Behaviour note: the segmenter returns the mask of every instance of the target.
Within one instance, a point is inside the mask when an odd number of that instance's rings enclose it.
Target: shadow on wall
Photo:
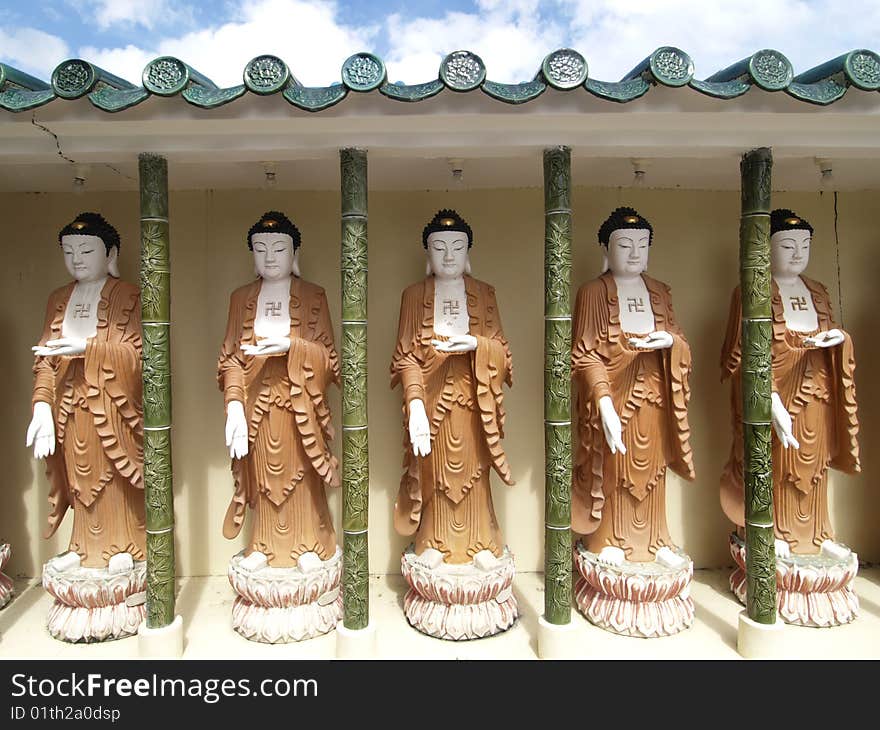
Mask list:
[[[5,571],[12,577],[37,576],[41,566],[37,565],[30,548],[32,541],[40,539],[40,535],[30,535],[30,529],[33,522],[28,520],[27,502],[33,490],[27,487],[35,482],[40,483],[40,477],[44,478],[44,462],[35,460],[32,449],[24,449],[25,437],[31,413],[30,399],[24,396],[31,392],[31,384],[26,379],[26,372],[18,368],[10,368],[4,372],[3,382],[7,393],[14,394],[14,399],[7,406],[5,417],[12,421],[14,433],[19,425],[19,438],[10,438],[6,447],[15,454],[4,460],[4,478],[2,504],[0,511],[0,542],[9,542],[13,554]],[[0,340],[6,343],[18,342],[14,332],[22,327],[20,321],[14,321],[15,309],[3,307],[0,317]],[[34,344],[39,339],[38,335],[33,338]]]

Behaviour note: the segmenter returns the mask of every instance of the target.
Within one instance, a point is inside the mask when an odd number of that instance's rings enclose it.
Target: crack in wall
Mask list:
[[[137,182],[139,180],[136,178],[131,176],[124,173],[120,170],[112,165],[108,163],[102,163],[103,165],[122,177],[129,180]]]
[[[66,156],[62,149],[59,137],[47,127],[37,121],[34,113],[31,120],[33,125],[42,130],[53,137],[55,142],[58,154],[61,158],[72,164],[76,164],[76,161]]]
[[[58,155],[64,160],[72,164],[77,164],[75,160],[64,154],[59,136],[46,126],[37,121],[34,114],[31,121],[33,125],[47,133],[54,139],[56,146]],[[108,163],[100,163],[105,167],[111,170],[119,176],[132,181],[136,181],[138,179],[124,173],[116,167]]]

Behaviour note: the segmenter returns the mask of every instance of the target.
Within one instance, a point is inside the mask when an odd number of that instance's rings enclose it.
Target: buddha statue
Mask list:
[[[857,602],[850,585],[859,564],[848,547],[836,543],[828,512],[828,468],[851,474],[859,471],[858,423],[854,379],[855,360],[851,338],[835,324],[828,290],[821,283],[802,275],[809,262],[813,228],[804,218],[787,209],[775,209],[770,216],[772,341],[772,379],[771,412],[775,437],[771,446],[775,545],[780,613],[786,622],[824,627],[854,619]],[[721,501],[725,514],[741,531],[744,525],[742,399],[739,371],[741,359],[741,295],[738,287],[733,293],[722,359],[722,379],[732,381],[731,396],[734,435],[730,458],[721,476]],[[800,569],[809,567],[820,572],[841,568],[822,585]],[[737,595],[745,596],[744,573],[739,569],[730,580]],[[734,535],[731,544],[735,559],[745,558],[742,538]]]
[[[691,355],[689,345],[675,318],[669,286],[645,274],[654,231],[650,223],[632,208],[620,207],[600,226],[598,238],[605,251],[606,271],[577,291],[572,334],[572,375],[577,387],[578,436],[576,441],[572,491],[572,531],[583,536],[576,550],[576,563],[582,576],[577,588],[579,606],[593,623],[618,633],[640,636],[664,636],[691,625],[694,607],[688,596],[681,597],[693,569],[690,559],[677,548],[668,530],[666,515],[666,473],[669,468],[686,480],[694,480],[688,412]],[[632,575],[644,577],[643,590],[627,595],[624,585]],[[661,590],[655,583],[661,579],[672,584]],[[664,612],[676,617],[671,622]]]
[[[340,485],[337,460],[329,448],[334,434],[326,391],[330,383],[339,383],[339,370],[325,290],[299,277],[300,231],[287,216],[277,211],[266,212],[250,229],[247,237],[258,279],[232,292],[227,326],[218,364],[218,382],[226,404],[225,440],[231,456],[235,490],[224,521],[223,536],[234,539],[241,531],[247,506],[253,510],[253,520],[243,553],[234,557],[229,577],[239,595],[232,615],[235,628],[247,638],[272,643],[304,639],[334,628],[341,605],[338,588],[342,560],[325,490]],[[284,620],[271,615],[277,599],[290,615]],[[272,591],[287,598],[273,598]],[[320,590],[311,591],[322,580]]]
[[[514,573],[512,556],[507,549],[494,511],[489,475],[493,469],[508,486],[514,484],[501,442],[505,417],[502,392],[503,383],[511,384],[511,356],[504,334],[493,287],[470,276],[469,250],[473,243],[473,233],[466,221],[453,210],[439,210],[421,233],[427,257],[427,278],[408,287],[402,295],[397,344],[391,365],[392,387],[402,385],[404,402],[404,470],[394,511],[394,524],[399,534],[413,538],[413,547],[403,555],[403,571],[412,586],[407,599],[407,617],[416,628],[442,638],[465,639],[488,635],[508,628],[516,618],[516,603],[509,589]],[[468,576],[481,587],[480,600],[463,607],[454,589],[445,602],[430,599],[437,595],[427,586],[444,575]]]
[[[50,592],[65,591],[63,606],[57,600],[48,627],[56,637],[72,641],[91,641],[134,634],[143,615],[143,606],[130,598],[131,607],[114,603],[117,619],[99,618],[88,595],[90,581],[78,579],[86,574],[98,582],[111,580],[111,576],[127,574],[131,582],[122,593],[137,594],[143,592],[145,549],[145,507],[142,476],[143,448],[141,357],[141,308],[138,288],[119,279],[118,264],[120,241],[118,231],[97,213],[82,213],[62,229],[58,237],[67,269],[74,281],[50,293],[42,335],[34,350],[33,416],[25,440],[37,459],[45,459],[50,488],[48,538],[56,531],[69,507],[74,513],[68,552],[49,561],[44,570],[43,582]],[[86,611],[79,624],[73,615],[76,611]],[[82,569],[97,569],[81,574]]]

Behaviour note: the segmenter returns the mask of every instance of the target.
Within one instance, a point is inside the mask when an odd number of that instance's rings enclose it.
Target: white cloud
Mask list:
[[[163,40],[150,47],[100,48],[88,47],[81,50],[83,56],[111,72],[139,84],[144,66],[151,59],[161,55],[176,56],[221,86],[230,86],[242,83],[242,72],[248,61],[259,54],[274,54],[285,60],[294,75],[306,85],[324,85],[340,80],[341,63],[351,54],[371,47],[379,27],[356,27],[344,25],[337,21],[338,8],[336,3],[326,0],[249,0],[242,4],[233,22]]]
[[[69,57],[69,48],[63,39],[34,28],[24,27],[7,31],[0,27],[0,49],[2,49],[2,60],[12,66],[47,81],[57,64]]]
[[[91,47],[85,47],[78,49],[80,57],[115,75],[130,81],[138,85],[142,84],[142,73],[147,63],[161,54],[152,52],[133,45],[128,45],[122,48],[102,49]]]
[[[180,13],[192,15],[185,3],[169,0],[86,0],[91,22],[109,30],[127,25],[145,28],[137,45],[103,46],[95,42],[108,34],[90,35],[78,54],[117,75],[139,84],[145,63],[159,55],[175,55],[223,86],[239,84],[244,65],[257,54],[272,53],[284,59],[298,78],[307,85],[325,85],[339,80],[342,61],[355,51],[372,50],[383,55],[391,80],[418,83],[436,78],[441,59],[452,50],[469,49],[483,57],[490,80],[515,83],[533,78],[545,54],[565,45],[578,49],[589,62],[591,78],[617,80],[660,45],[676,45],[689,53],[696,63],[696,76],[700,79],[762,48],[773,47],[787,54],[798,72],[853,48],[876,46],[880,31],[880,3],[875,0],[764,0],[747,13],[727,0],[477,0],[473,12],[449,12],[437,17],[419,17],[417,1],[403,14],[378,17],[372,26],[348,24],[336,0],[228,0],[221,4],[224,22],[193,31]],[[64,40],[32,28],[0,31],[0,53],[5,61],[45,79],[70,52]],[[173,35],[167,35],[169,19],[178,18]]]
[[[404,19],[396,13],[386,20],[390,50],[386,59],[390,79],[413,83],[423,82],[436,78],[442,57],[455,50],[467,49],[479,55],[486,65],[488,79],[504,82],[519,82],[533,79],[546,53],[565,44],[565,29],[545,12],[550,3],[533,0],[477,0],[477,13],[449,12],[437,19],[425,18]]]
[[[174,23],[192,21],[192,13],[190,9],[179,3],[173,3],[169,0],[88,0],[88,5],[91,6],[95,21],[101,30],[106,30],[116,25],[131,26],[141,26],[151,30],[157,27]]]
[[[588,59],[591,77],[606,80],[617,80],[660,45],[676,46],[689,53],[695,63],[697,78],[703,78],[763,48],[773,48],[782,52],[791,60],[797,73],[854,48],[876,46],[880,30],[880,4],[871,1],[841,3],[836,0],[764,0],[745,13],[742,4],[719,0],[556,0],[561,12],[570,18],[571,43]]]

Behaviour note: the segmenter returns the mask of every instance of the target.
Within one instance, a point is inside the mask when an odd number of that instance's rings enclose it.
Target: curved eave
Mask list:
[[[94,69],[87,61],[70,60],[56,68],[51,82],[43,81],[0,63],[0,108],[16,113],[86,95],[95,107],[111,114],[143,104],[150,96],[181,97],[188,104],[208,111],[236,101],[247,95],[274,96],[279,104],[287,103],[309,112],[321,112],[338,104],[350,94],[380,94],[392,102],[425,102],[445,89],[466,94],[481,91],[502,104],[521,105],[534,101],[550,88],[573,94],[589,94],[608,102],[623,104],[637,100],[658,87],[681,88],[683,94],[695,92],[722,100],[736,99],[756,88],[774,93],[782,92],[806,104],[826,106],[841,100],[852,86],[860,93],[873,93],[880,89],[880,55],[861,48],[796,75],[786,57],[774,50],[762,50],[702,80],[693,79],[693,63],[687,53],[672,47],[659,47],[620,81],[605,81],[589,77],[587,61],[577,51],[562,48],[548,55],[533,80],[515,84],[492,82],[480,57],[468,51],[456,51],[443,59],[437,78],[418,84],[389,83],[383,60],[369,53],[355,54],[343,63],[340,82],[326,87],[306,87],[298,82],[282,59],[268,55],[256,57],[243,69],[243,85],[219,89],[213,82],[178,59],[166,56],[152,60],[145,69],[143,86],[134,86],[96,68],[98,84],[78,90],[69,81],[61,88],[56,77],[73,64]]]

